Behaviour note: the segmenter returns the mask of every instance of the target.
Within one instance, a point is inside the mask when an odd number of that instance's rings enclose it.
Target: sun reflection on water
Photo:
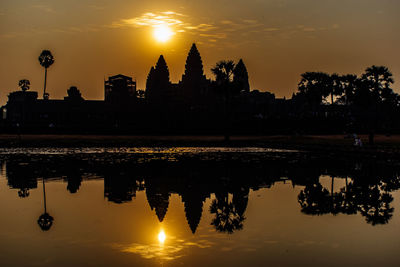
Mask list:
[[[161,230],[159,234],[158,233],[158,237],[159,243],[163,245],[166,239],[166,235],[164,231],[165,230]]]

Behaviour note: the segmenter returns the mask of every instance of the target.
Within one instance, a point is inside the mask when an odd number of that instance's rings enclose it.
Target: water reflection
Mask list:
[[[133,202],[138,191],[145,191],[148,205],[159,222],[163,222],[168,213],[169,204],[171,195],[179,195],[183,204],[188,227],[195,234],[204,212],[209,212],[213,218],[209,223],[218,232],[230,234],[242,230],[246,223],[246,211],[251,190],[256,191],[261,188],[269,188],[278,182],[290,183],[294,186],[302,186],[297,198],[301,212],[307,215],[344,214],[360,214],[369,225],[388,224],[394,213],[392,192],[400,188],[399,166],[385,163],[351,161],[334,159],[326,160],[295,154],[289,156],[271,155],[267,153],[230,153],[173,154],[166,158],[162,153],[152,154],[141,153],[119,154],[89,154],[31,155],[27,156],[14,154],[1,157],[5,167],[9,188],[18,190],[18,197],[29,198],[31,189],[37,188],[38,180],[42,178],[44,212],[37,221],[41,229],[45,231],[51,229],[54,219],[47,211],[46,202],[46,180],[61,180],[67,182],[67,190],[72,194],[78,194],[83,180],[94,178],[104,180],[104,196],[107,201],[119,204]],[[321,184],[321,176],[330,176],[331,185],[326,187]],[[334,192],[334,185],[337,180],[345,181],[344,186]],[[165,232],[160,232],[158,236],[160,244],[165,242]],[[206,200],[211,198],[210,206],[204,207]]]
[[[158,235],[158,239],[160,243],[160,244],[164,244],[165,240],[166,240],[166,236],[164,230],[161,230],[159,234]]]
[[[45,184],[45,179],[42,179],[43,185],[43,197],[44,213],[41,215],[40,216],[37,222],[42,231],[48,231],[51,227],[53,223],[54,219],[52,216],[47,213],[46,197]]]
[[[334,215],[341,213],[344,214],[355,214],[358,212],[365,217],[366,222],[373,225],[380,224],[387,224],[393,215],[394,208],[389,205],[394,200],[390,192],[399,188],[398,185],[392,186],[400,181],[397,175],[392,179],[380,179],[373,181],[360,179],[356,179],[348,184],[346,179],[346,186],[340,189],[340,192],[334,193],[333,190],[330,192],[319,183],[307,184],[304,190],[301,191],[298,197],[302,212],[311,215],[321,215],[330,213]],[[332,189],[335,178],[332,176]],[[385,183],[386,180],[390,184]]]

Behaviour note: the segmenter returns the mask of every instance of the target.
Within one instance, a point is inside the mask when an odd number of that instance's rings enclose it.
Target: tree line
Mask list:
[[[347,119],[354,120],[358,125],[362,125],[369,133],[369,140],[372,145],[375,132],[384,128],[388,128],[399,112],[400,102],[400,97],[391,87],[394,82],[393,75],[386,66],[373,66],[367,68],[361,76],[350,74],[340,75],[336,73],[332,74],[328,74],[323,72],[306,72],[301,75],[301,79],[299,83],[297,92],[293,94],[292,100],[300,106],[303,113],[314,113],[319,111],[322,105],[342,106],[347,115]]]

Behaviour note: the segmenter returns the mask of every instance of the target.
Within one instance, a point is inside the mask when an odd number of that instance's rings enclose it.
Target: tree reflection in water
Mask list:
[[[51,227],[53,223],[54,219],[54,218],[47,213],[46,197],[45,184],[45,180],[43,177],[43,197],[44,209],[44,213],[41,215],[40,216],[37,222],[42,231],[48,231]]]
[[[228,193],[224,194],[216,194],[216,198],[212,201],[210,209],[211,214],[215,214],[215,218],[211,221],[211,225],[213,225],[217,231],[230,234],[237,230],[242,230],[243,226],[244,216],[240,216],[237,212],[233,203],[228,201]]]
[[[383,185],[381,181],[377,181],[377,184],[366,184],[364,181],[356,180],[345,187],[340,189],[340,192],[329,195],[328,190],[324,189],[320,183],[308,185],[299,193],[298,198],[303,213],[310,215],[335,214],[339,213],[348,214],[356,214],[358,211],[365,218],[366,222],[373,225],[382,224],[387,224],[393,215],[394,208],[389,205],[394,199],[387,189],[388,187]],[[399,177],[397,175],[391,185],[398,184]]]
[[[212,220],[211,225],[213,225],[218,232],[222,232],[226,233],[231,234],[235,231],[243,229],[243,223],[245,219],[243,206],[240,206],[240,200],[238,203],[234,201],[229,201],[229,196],[227,192],[225,193],[216,193],[216,198],[212,202],[210,208],[210,213],[215,214],[215,218]],[[237,199],[237,197],[233,197],[233,199]]]
[[[276,181],[291,180],[293,185],[301,185],[302,189],[298,196],[298,202],[302,213],[309,215],[340,214],[361,214],[370,225],[387,224],[393,216],[394,209],[391,205],[393,200],[392,192],[400,188],[400,166],[382,163],[342,160],[307,158],[301,160],[296,156],[278,157],[263,153],[229,153],[177,154],[171,153],[167,155],[143,154],[77,154],[57,156],[41,155],[3,155],[6,166],[6,173],[9,187],[17,189],[19,197],[28,197],[30,188],[36,188],[39,177],[43,177],[43,190],[44,212],[38,219],[39,226],[45,231],[51,228],[54,218],[47,213],[46,204],[45,179],[58,177],[68,182],[67,191],[78,194],[83,180],[91,176],[104,178],[104,197],[109,201],[120,204],[135,201],[136,192],[145,190],[148,203],[159,221],[163,221],[168,212],[169,200],[172,193],[181,196],[188,225],[194,235],[201,220],[203,210],[208,210],[213,216],[211,223],[216,231],[231,234],[245,227],[245,215],[250,190],[256,191],[262,188],[271,188]],[[320,176],[331,176],[331,184],[329,189],[323,187],[320,182]],[[334,192],[334,185],[338,178],[345,179],[345,186]],[[215,197],[207,209],[202,206],[213,193]]]

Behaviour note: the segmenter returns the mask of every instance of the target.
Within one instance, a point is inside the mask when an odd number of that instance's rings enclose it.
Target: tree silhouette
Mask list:
[[[245,218],[243,214],[239,214],[238,210],[236,208],[233,203],[228,201],[228,193],[216,193],[216,199],[213,200],[210,209],[210,214],[215,214],[215,218],[212,220],[211,225],[213,225],[218,232],[222,232],[226,233],[231,234],[235,231],[243,229],[243,222]]]
[[[342,76],[341,76],[336,73],[335,73],[330,76],[330,80],[331,92],[330,91],[331,99],[331,104],[334,104],[334,96],[338,96],[342,95],[344,89],[343,87],[342,78],[343,80]]]
[[[231,120],[231,99],[233,91],[232,81],[233,79],[233,73],[235,66],[234,62],[231,60],[226,61],[224,60],[218,62],[211,70],[215,76],[216,80],[216,90],[218,94],[222,97],[223,105],[225,132],[225,141],[229,141],[229,135]]]
[[[82,100],[84,99],[82,98],[80,90],[75,86],[71,86],[67,91],[68,99],[77,101]]]
[[[354,103],[354,99],[355,91],[359,85],[359,80],[357,76],[352,74],[346,74],[348,75],[341,76],[341,80],[342,84],[343,94],[341,97],[341,102],[342,102],[347,106],[353,103]]]
[[[53,223],[54,219],[52,216],[47,213],[46,197],[45,184],[45,180],[43,177],[43,190],[44,208],[44,213],[39,217],[37,222],[42,231],[48,231],[51,227]]]
[[[54,62],[54,58],[50,51],[48,50],[43,50],[40,55],[38,59],[39,61],[41,66],[45,68],[45,77],[44,84],[43,99],[48,99],[50,94],[46,93],[47,73],[47,68],[49,68]]]
[[[348,214],[348,215],[357,213],[357,205],[356,196],[353,191],[350,183],[350,187],[347,181],[347,176],[346,179],[346,186],[343,188],[341,188],[339,194],[336,196],[335,201],[340,204],[337,204],[341,213]]]
[[[21,198],[25,198],[29,196],[30,194],[29,189],[27,188],[21,188],[18,192],[18,196]]]
[[[357,104],[363,109],[365,122],[368,126],[369,130],[369,144],[374,145],[374,134],[381,116],[382,110],[385,106],[397,106],[396,102],[397,98],[390,86],[394,81],[391,73],[386,66],[376,66],[374,65],[367,68],[361,78],[361,83],[356,93]]]
[[[387,224],[393,215],[394,208],[389,205],[393,201],[393,197],[387,192],[382,192],[380,184],[375,184],[373,185],[368,185],[358,186],[355,190],[357,205],[361,215],[365,217],[367,223],[374,225],[381,224]]]
[[[233,78],[233,73],[235,66],[234,62],[231,60],[223,60],[216,63],[216,64],[211,70],[215,76],[217,84],[221,86],[220,88],[224,90],[226,90],[227,91],[223,93],[231,93],[228,91],[230,88],[230,84]]]
[[[331,80],[330,75],[322,72],[308,72],[301,74],[301,80],[298,85],[298,89],[300,93],[305,95],[309,105],[313,107],[319,106],[324,98],[328,96],[331,92]]]
[[[72,173],[74,174],[67,175],[67,182],[68,182],[67,186],[67,190],[72,194],[76,193],[79,189],[81,185],[82,180],[82,176],[78,173]]]
[[[322,187],[321,183],[312,184],[306,185],[305,189],[300,192],[298,197],[298,201],[301,207],[301,212],[312,215],[319,215],[326,214],[331,212],[331,197],[328,190]]]
[[[19,81],[19,86],[24,93],[26,91],[29,90],[30,86],[30,81],[26,79],[23,79]]]

